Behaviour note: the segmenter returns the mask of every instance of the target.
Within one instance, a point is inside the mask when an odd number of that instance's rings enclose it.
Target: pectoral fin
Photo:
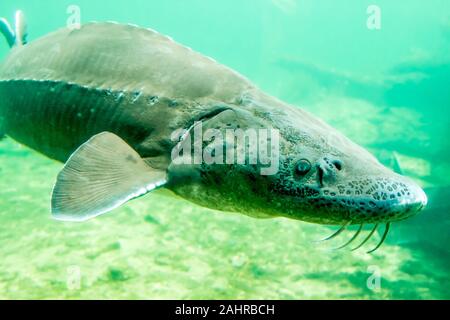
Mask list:
[[[71,156],[58,176],[52,195],[52,214],[57,220],[74,221],[85,221],[110,211],[120,206],[130,200],[141,196],[165,184],[166,180],[166,171],[152,169],[127,143],[117,136],[108,132],[104,132],[93,137],[77,149]]]

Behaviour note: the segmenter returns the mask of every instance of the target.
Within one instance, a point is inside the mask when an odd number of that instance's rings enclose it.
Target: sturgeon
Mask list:
[[[308,112],[267,95],[240,74],[152,30],[118,23],[88,23],[76,29],[63,28],[26,45],[26,30],[23,14],[18,12],[14,29],[4,19],[0,20],[0,29],[13,49],[0,66],[0,126],[2,131],[15,140],[49,157],[66,164],[58,176],[52,193],[51,210],[56,219],[71,221],[85,221],[114,209],[129,201],[159,188],[169,189],[174,194],[201,206],[227,212],[236,212],[259,218],[284,217],[319,224],[341,226],[328,240],[335,237],[351,225],[360,226],[355,234],[344,246],[355,240],[366,224],[373,228],[357,248],[363,245],[381,225],[386,225],[381,240],[371,252],[377,249],[387,236],[391,222],[399,221],[415,215],[426,205],[427,196],[415,182],[388,169],[366,150]],[[229,129],[271,128],[279,133],[278,171],[271,175],[258,174],[262,164],[238,163],[226,164],[202,162],[175,166],[174,151],[197,127],[197,123],[220,132]],[[171,135],[182,127],[186,133],[175,142]],[[223,148],[226,142],[217,140],[215,147]]]

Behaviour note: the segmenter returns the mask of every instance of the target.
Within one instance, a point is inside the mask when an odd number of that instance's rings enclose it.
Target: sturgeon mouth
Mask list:
[[[398,221],[406,219],[414,215],[425,207],[427,203],[427,198],[422,189],[413,182],[397,181],[380,178],[372,180],[368,179],[360,181],[352,181],[345,185],[338,185],[332,188],[320,188],[320,194],[317,198],[318,206],[322,203],[331,205],[331,210],[344,211],[346,219],[354,224],[365,223],[382,223]]]
[[[361,247],[370,239],[381,224],[385,224],[385,228],[380,240],[376,247],[366,253],[371,253],[377,250],[384,242],[389,232],[391,223],[403,220],[415,215],[425,207],[427,203],[427,196],[419,186],[412,182],[404,182],[398,181],[392,182],[386,179],[379,179],[379,181],[371,182],[374,184],[362,194],[360,188],[352,193],[339,186],[339,194],[326,188],[322,188],[318,200],[328,204],[331,210],[343,211],[345,216],[345,221],[337,231],[331,235],[320,241],[327,241],[333,239],[344,231],[351,225],[359,225],[359,227],[352,237],[345,243],[335,249],[344,248],[354,241],[359,235],[366,224],[373,224],[372,229],[360,244],[351,250],[353,251]],[[354,181],[351,185],[361,185]],[[340,195],[343,193],[347,195]]]

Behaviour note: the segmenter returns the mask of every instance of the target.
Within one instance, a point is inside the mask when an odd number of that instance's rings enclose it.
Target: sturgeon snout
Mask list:
[[[385,224],[385,228],[377,247],[367,252],[370,253],[378,249],[386,238],[392,222],[400,221],[412,217],[422,210],[427,205],[427,196],[420,186],[410,179],[396,174],[392,172],[384,177],[366,177],[360,180],[356,179],[344,182],[338,182],[340,171],[345,170],[340,160],[330,160],[326,158],[317,165],[317,178],[320,189],[317,207],[335,208],[336,211],[341,211],[344,221],[339,229],[334,234],[322,240],[329,240],[340,234],[350,225],[359,224],[359,227],[351,239],[338,248],[342,248],[348,245],[356,239],[366,224],[373,224],[372,229],[366,237],[354,250],[359,248],[370,239],[381,224]]]
[[[403,220],[415,215],[423,209],[427,203],[427,197],[423,190],[416,183],[405,177],[399,176],[393,177],[367,177],[361,180],[353,180],[333,186],[327,188],[327,180],[332,179],[337,180],[339,174],[335,171],[318,169],[318,180],[321,187],[320,192],[324,200],[348,212],[348,216],[346,220],[352,221],[352,224],[363,223],[385,223]]]

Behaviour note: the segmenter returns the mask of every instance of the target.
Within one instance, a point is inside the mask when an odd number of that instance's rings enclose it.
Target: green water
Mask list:
[[[240,215],[215,212],[160,194],[150,194],[96,220],[82,224],[63,223],[52,220],[49,214],[49,202],[52,185],[61,165],[7,138],[0,142],[0,299],[98,298],[155,299],[185,298],[302,299],[306,298],[407,299],[448,299],[450,284],[450,150],[450,4],[447,0],[411,1],[373,0],[343,1],[321,0],[166,0],[90,1],[40,0],[2,0],[0,4],[0,16],[11,18],[16,9],[22,9],[28,17],[30,41],[67,24],[67,7],[72,4],[80,6],[82,22],[112,20],[153,28],[241,72],[270,94],[307,109],[322,118],[371,151],[382,161],[418,181],[426,190],[430,199],[428,209],[418,216],[394,225],[386,244],[374,254],[328,250],[351,237],[350,232],[333,244],[319,246],[312,241],[329,234],[332,228],[283,219],[257,220]],[[367,8],[371,3],[381,7],[381,30],[369,30],[366,26]],[[379,289],[369,286],[375,269],[381,280]],[[0,57],[7,55],[8,49],[4,41],[0,46]],[[368,246],[376,244],[380,237],[376,235]]]

